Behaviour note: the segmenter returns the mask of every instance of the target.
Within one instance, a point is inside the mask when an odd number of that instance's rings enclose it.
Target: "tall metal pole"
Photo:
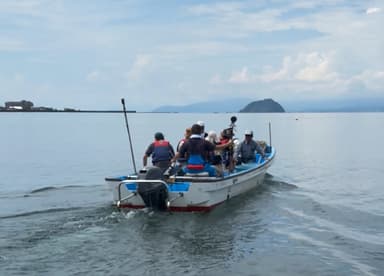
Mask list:
[[[271,122],[269,122],[269,145],[272,146],[271,131]]]
[[[135,174],[137,174],[136,166],[135,161],[133,149],[131,137],[128,123],[127,114],[125,105],[125,101],[123,97],[121,100],[123,107],[123,108],[125,120],[128,136],[130,145],[130,149],[132,157],[133,166]]]

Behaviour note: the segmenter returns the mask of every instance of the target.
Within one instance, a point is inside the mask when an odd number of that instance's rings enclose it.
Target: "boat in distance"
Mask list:
[[[236,165],[232,172],[226,172],[221,176],[209,176],[205,173],[180,175],[170,172],[175,168],[171,168],[164,173],[160,168],[154,167],[148,167],[135,174],[124,176],[105,178],[106,183],[112,191],[113,197],[113,204],[119,208],[139,209],[147,207],[162,211],[183,212],[206,212],[211,210],[222,203],[234,197],[245,193],[263,183],[267,170],[273,163],[276,153],[275,148],[271,146],[266,146],[265,155],[263,158],[259,153],[255,153],[255,158],[253,162]]]

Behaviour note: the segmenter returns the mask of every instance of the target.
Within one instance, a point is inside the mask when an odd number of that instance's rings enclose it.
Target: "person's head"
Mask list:
[[[203,121],[197,121],[197,123],[195,123],[201,127],[201,133],[204,133],[205,131],[205,125]]]
[[[218,143],[219,141],[219,140],[215,131],[212,130],[208,132],[208,135],[206,139],[207,140],[212,143]]]
[[[164,140],[164,135],[160,132],[156,132],[154,136],[154,137],[156,141],[163,140]]]
[[[193,135],[195,134],[200,135],[202,133],[201,126],[197,124],[193,124],[195,125],[192,125],[191,130],[191,134]]]
[[[244,134],[245,134],[245,139],[251,140],[253,137],[253,131],[251,130],[246,130]]]
[[[233,130],[233,128],[228,128],[224,129],[221,133],[221,136],[226,139],[232,139],[234,135]]]
[[[191,135],[191,128],[186,128],[185,133],[184,135],[186,139],[189,139]]]

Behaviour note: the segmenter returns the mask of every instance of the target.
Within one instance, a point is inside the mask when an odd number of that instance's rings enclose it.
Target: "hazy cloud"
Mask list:
[[[372,14],[381,12],[381,8],[375,7],[371,8],[369,8],[366,10],[366,14]]]
[[[307,82],[320,81],[330,81],[337,78],[337,73],[331,70],[331,63],[332,55],[326,55],[315,52],[311,53],[303,54],[302,53],[294,57],[289,56],[285,57],[280,68],[278,70],[264,73],[260,77],[261,80],[267,82],[288,80],[309,81]]]
[[[229,78],[229,82],[232,83],[247,83],[251,81],[251,77],[249,74],[248,69],[247,67],[243,67],[240,72],[234,72]]]
[[[94,71],[90,72],[86,77],[86,80],[90,82],[94,82],[100,80],[102,78],[102,74],[98,71]]]
[[[138,80],[141,76],[145,69],[151,62],[151,57],[148,55],[138,55],[135,60],[130,70],[129,71],[126,75],[129,80]]]
[[[332,97],[336,95],[348,95],[351,87],[367,96],[381,94],[384,98],[383,67],[383,53],[384,37],[382,33],[383,20],[381,2],[334,0],[261,1],[197,2],[162,2],[161,12],[150,3],[135,0],[123,1],[1,0],[0,5],[0,21],[2,33],[0,39],[2,88],[0,96],[8,99],[14,97],[41,101],[53,107],[57,101],[70,103],[75,98],[79,108],[89,108],[88,95],[100,97],[94,102],[100,109],[107,108],[122,96],[120,91],[131,91],[131,108],[149,110],[159,105],[214,98],[215,93],[221,97],[233,96],[233,91],[240,97],[258,97],[267,96],[278,100],[295,97]],[[22,75],[18,82],[11,76]]]

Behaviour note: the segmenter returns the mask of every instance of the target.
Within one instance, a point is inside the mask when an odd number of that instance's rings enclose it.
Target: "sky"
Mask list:
[[[268,0],[237,1],[145,0],[0,0],[0,107],[5,101],[30,100],[37,106],[84,109],[121,109],[120,99],[124,97],[128,110],[149,111],[163,105],[182,105],[218,99],[247,98],[254,100],[271,98],[278,102],[295,101],[314,101],[338,99],[384,98],[384,1],[344,0]]]

